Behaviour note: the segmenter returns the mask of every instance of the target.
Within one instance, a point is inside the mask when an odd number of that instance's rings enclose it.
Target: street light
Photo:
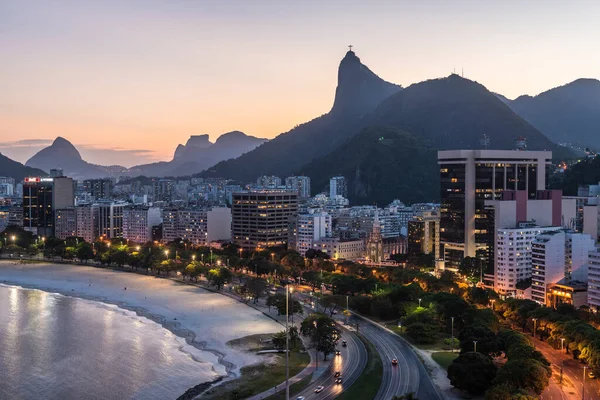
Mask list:
[[[422,299],[420,298],[418,299],[419,303],[419,309],[421,307],[421,303]]]
[[[536,327],[536,323],[537,319],[535,318],[533,318],[534,326],[532,334],[532,335],[535,339]]]
[[[136,247],[136,251],[138,251],[139,252],[141,248],[139,245],[137,246]]]
[[[475,340],[473,341],[474,347],[474,352],[477,352],[477,342],[479,342]]]
[[[271,253],[271,258],[273,263],[274,261],[274,259],[275,253]]]
[[[290,290],[289,285],[289,281],[286,285],[286,400],[289,400],[290,396],[289,389],[289,325],[288,327],[289,319],[289,294]]]
[[[561,338],[561,352],[564,351],[564,344],[565,338]]]
[[[11,241],[14,243],[16,239],[16,236],[14,235],[11,236]]]
[[[168,258],[169,250],[165,250],[164,253],[166,258]]]
[[[582,400],[586,399],[585,398],[585,384],[586,372],[587,366],[584,365],[583,369],[583,373],[582,390]]]
[[[192,260],[195,261],[196,257],[195,253],[193,256],[192,254]]]
[[[452,354],[454,351],[454,337],[453,333],[454,331],[453,327],[454,323],[454,318],[456,317],[451,317],[451,342]]]

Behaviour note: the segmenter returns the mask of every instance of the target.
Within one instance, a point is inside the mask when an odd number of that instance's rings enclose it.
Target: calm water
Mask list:
[[[191,348],[181,339],[152,321],[110,305],[38,291],[0,285],[0,399],[175,399],[189,388],[198,384],[212,379],[210,364],[195,361],[192,357],[195,349]]]

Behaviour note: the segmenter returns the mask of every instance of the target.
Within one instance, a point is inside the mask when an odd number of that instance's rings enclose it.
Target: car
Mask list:
[[[337,384],[341,384],[342,382],[342,378],[340,377],[336,379],[335,382]]]
[[[394,359],[391,360],[392,365],[398,365],[398,360],[394,358]]]
[[[594,372],[593,371],[589,371],[588,373],[588,377],[591,379],[597,378],[596,377],[596,376]]]
[[[336,378],[341,376],[341,372],[340,371],[336,371],[334,375],[335,378],[336,376]]]
[[[300,396],[295,399],[297,400],[305,400],[305,397],[304,396]]]
[[[336,350],[336,356],[340,356],[341,354],[340,350]]]
[[[319,393],[323,391],[324,390],[324,386],[317,386],[314,391],[315,393]]]
[[[347,347],[347,343],[346,340],[343,340],[342,342],[342,346],[345,347]]]
[[[333,314],[338,314],[338,311],[337,310],[333,310]]]

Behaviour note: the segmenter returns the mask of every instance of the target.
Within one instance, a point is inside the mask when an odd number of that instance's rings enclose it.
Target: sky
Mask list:
[[[156,160],[170,160],[177,145],[193,134],[209,134],[213,142],[220,134],[238,129],[252,136],[271,138],[328,111],[332,106],[339,63],[351,43],[362,62],[384,79],[404,86],[462,71],[465,77],[483,83],[488,89],[513,98],[523,94],[533,95],[582,77],[600,78],[600,54],[597,41],[600,36],[600,1],[577,1],[379,0],[217,0],[59,0],[0,1],[0,152],[22,163],[59,135],[73,142],[88,162],[128,166]]]

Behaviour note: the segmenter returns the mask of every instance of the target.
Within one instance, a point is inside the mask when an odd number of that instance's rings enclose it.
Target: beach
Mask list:
[[[3,259],[0,263],[0,283],[41,290],[115,305],[123,309],[129,310],[158,323],[196,348],[194,355],[199,361],[212,364],[214,374],[210,379],[221,377],[233,378],[238,376],[241,367],[260,362],[260,357],[231,348],[226,343],[231,340],[254,334],[277,332],[282,329],[280,325],[260,312],[226,296],[191,285],[184,284],[168,279],[103,268],[45,262],[22,264]]]

